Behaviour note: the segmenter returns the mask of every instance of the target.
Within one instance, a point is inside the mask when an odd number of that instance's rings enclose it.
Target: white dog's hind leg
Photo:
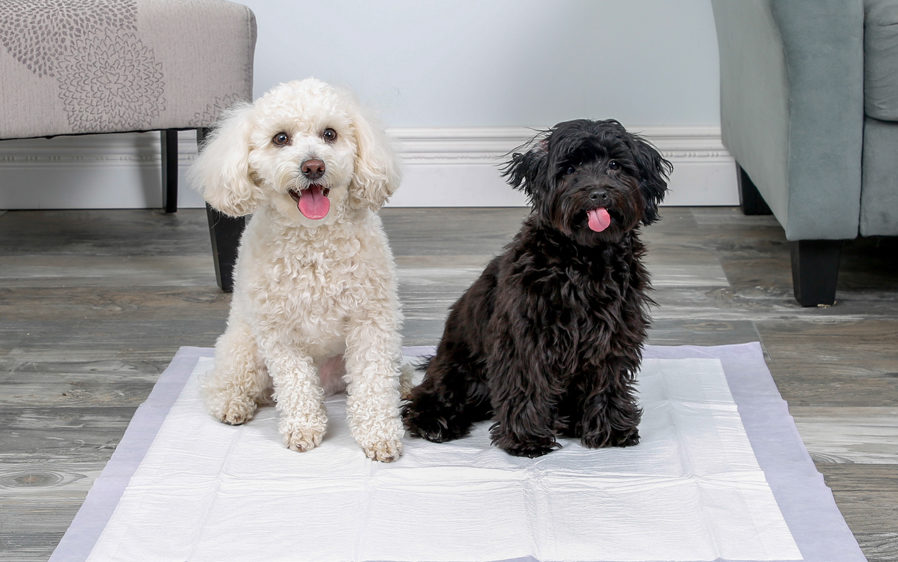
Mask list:
[[[319,376],[325,395],[330,396],[343,392],[346,387],[344,376],[346,372],[343,356],[335,356],[320,362],[318,368]]]
[[[347,408],[348,424],[354,437],[369,458],[383,462],[390,462],[400,458],[402,451],[402,438],[404,431],[399,415],[400,401],[400,335],[391,327],[379,326],[369,320],[364,320],[351,328],[347,338],[347,347],[345,358],[348,380],[347,391]]]
[[[414,385],[413,377],[415,376],[415,370],[413,365],[409,363],[403,363],[400,367],[400,395],[403,400],[408,397]]]
[[[279,431],[283,438],[285,446],[293,450],[301,452],[309,450],[319,445],[324,436],[327,426],[327,417],[324,402],[324,393],[313,359],[294,350],[287,350],[281,345],[274,349],[268,349],[266,353],[268,369],[274,384],[276,406],[279,413]]]
[[[234,321],[230,324],[224,334],[218,338],[215,348],[215,362],[213,370],[202,381],[202,393],[208,410],[218,420],[233,425],[238,425],[251,420],[259,404],[267,402],[271,391],[271,382],[264,364],[259,357],[257,346],[246,324]]]

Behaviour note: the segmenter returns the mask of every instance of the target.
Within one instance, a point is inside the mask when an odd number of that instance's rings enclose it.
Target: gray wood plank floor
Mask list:
[[[230,298],[216,289],[204,213],[198,209],[177,212],[130,211],[76,211],[0,212],[0,560],[46,560],[123,434],[131,417],[179,346],[211,346],[224,325]],[[710,345],[761,341],[772,373],[811,454],[869,560],[898,560],[898,259],[898,243],[892,238],[849,243],[844,250],[837,307],[804,310],[792,301],[788,243],[771,217],[746,217],[731,208],[665,208],[663,220],[645,231],[657,303],[649,343]],[[382,213],[400,271],[406,345],[435,344],[448,307],[517,230],[525,209],[386,209]]]

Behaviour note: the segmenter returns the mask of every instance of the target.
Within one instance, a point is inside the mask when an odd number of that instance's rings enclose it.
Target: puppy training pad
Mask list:
[[[642,441],[637,447],[589,450],[570,438],[561,440],[563,448],[538,459],[515,458],[489,444],[489,421],[479,424],[468,438],[441,445],[406,437],[404,457],[390,465],[369,461],[351,437],[344,417],[345,397],[328,399],[329,430],[320,447],[303,454],[282,447],[274,408],[262,408],[252,422],[236,428],[216,422],[204,410],[198,391],[197,377],[212,366],[211,349],[182,348],[133,419],[123,439],[54,554],[53,560],[470,560],[865,560],[807,453],[767,370],[758,344],[717,347],[648,347],[639,379]],[[431,349],[407,348],[407,355],[421,355]]]

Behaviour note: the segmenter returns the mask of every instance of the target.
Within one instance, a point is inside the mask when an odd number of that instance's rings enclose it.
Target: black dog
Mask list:
[[[493,260],[452,308],[435,356],[429,361],[423,382],[412,390],[401,414],[410,433],[438,443],[466,436],[475,421],[494,418],[491,434],[493,444],[516,456],[537,457],[558,447],[556,435],[579,437],[586,447],[629,446],[639,443],[638,424],[642,415],[634,394],[634,378],[639,367],[648,324],[649,276],[641,261],[645,251],[638,235],[640,225],[655,222],[672,166],[648,142],[626,131],[618,121],[577,120],[561,123],[531,141],[529,152],[513,155],[503,172],[510,184],[528,194],[533,211],[504,253]]]

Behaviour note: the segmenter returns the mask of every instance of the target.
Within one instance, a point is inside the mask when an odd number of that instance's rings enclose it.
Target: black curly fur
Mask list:
[[[645,250],[638,234],[640,225],[655,222],[671,166],[648,142],[628,132],[616,121],[577,120],[561,123],[533,139],[527,152],[513,155],[503,172],[510,184],[526,192],[534,210],[503,254],[495,258],[452,308],[435,356],[429,361],[423,382],[412,391],[402,410],[403,421],[412,434],[438,443],[466,436],[474,422],[493,418],[492,443],[514,455],[536,457],[558,448],[557,435],[578,437],[586,447],[627,446],[638,444],[641,413],[633,391],[647,329],[650,281],[642,260]],[[589,229],[587,211],[600,207],[607,209],[612,224],[601,233]]]

